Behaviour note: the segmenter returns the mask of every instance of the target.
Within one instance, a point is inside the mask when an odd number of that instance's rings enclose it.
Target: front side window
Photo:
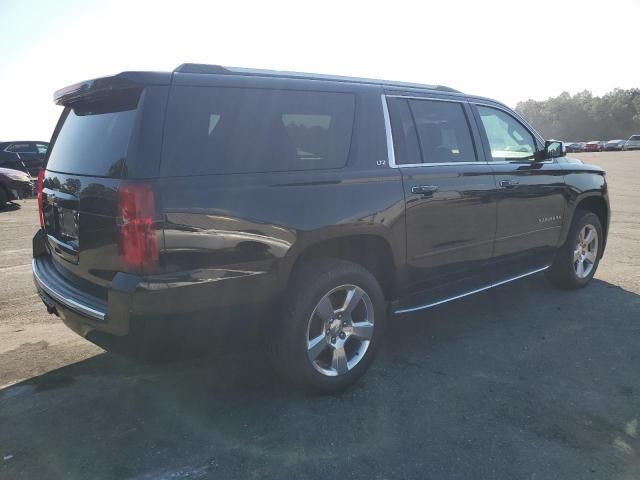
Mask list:
[[[515,118],[500,110],[490,107],[478,106],[478,111],[489,143],[492,159],[497,161],[506,160],[529,160],[534,158],[534,154],[536,150],[533,135],[519,122]]]
[[[354,118],[355,100],[353,95],[348,93],[312,92],[243,88],[175,87],[170,98],[165,129],[165,143],[161,170],[164,175],[179,175],[262,172],[338,168],[346,165],[350,144]]]
[[[412,111],[424,163],[473,162],[477,160],[469,127],[462,104],[454,102],[421,100],[410,100],[409,104]]]

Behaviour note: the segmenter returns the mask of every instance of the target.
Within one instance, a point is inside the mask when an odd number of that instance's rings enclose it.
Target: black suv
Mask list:
[[[11,142],[0,142],[0,167],[23,171],[28,173],[35,179],[39,172],[43,167],[44,161],[49,145],[47,142],[33,141],[13,141]]]
[[[212,335],[242,337],[257,318],[272,342],[271,354],[278,370],[298,384],[320,391],[338,390],[363,375],[383,338],[383,328],[399,314],[417,311],[543,271],[561,288],[579,288],[591,281],[604,250],[610,214],[604,170],[564,157],[561,142],[546,141],[512,110],[493,100],[463,94],[450,88],[372,80],[184,64],[171,73],[130,72],[77,84],[56,92],[56,102],[65,107],[55,131],[39,187],[41,226],[33,241],[33,274],[38,291],[50,313],[56,313],[75,331],[91,339],[94,333],[147,343],[161,329],[189,330],[192,319],[214,326]]]

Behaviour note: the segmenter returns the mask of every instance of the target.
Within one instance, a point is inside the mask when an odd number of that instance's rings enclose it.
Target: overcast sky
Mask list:
[[[358,76],[447,85],[461,90],[498,99],[513,107],[521,100],[549,98],[565,90],[574,93],[588,88],[598,96],[616,87],[640,87],[640,64],[638,60],[640,0],[579,1],[537,0],[532,2],[504,1],[388,1],[268,1],[251,2],[238,0],[197,2],[58,0],[52,1],[0,0],[0,96],[2,104],[0,119],[0,140],[21,139],[48,140],[61,110],[51,100],[55,89],[78,81],[128,70],[171,70],[183,62],[193,62]]]

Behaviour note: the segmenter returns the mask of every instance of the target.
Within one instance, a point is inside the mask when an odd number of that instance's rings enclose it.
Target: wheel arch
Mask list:
[[[603,231],[603,247],[601,251],[601,257],[604,252],[608,235],[610,216],[610,211],[608,202],[603,195],[595,193],[596,194],[586,195],[578,199],[577,200],[571,216],[570,224],[572,223],[575,217],[575,213],[579,210],[589,211],[595,214],[599,218]]]
[[[396,265],[391,244],[387,239],[379,235],[371,234],[353,234],[321,240],[310,244],[300,249],[296,255],[290,261],[285,273],[288,285],[296,269],[311,260],[319,258],[335,258],[354,262],[366,269],[378,280],[387,299],[393,299],[396,292]]]

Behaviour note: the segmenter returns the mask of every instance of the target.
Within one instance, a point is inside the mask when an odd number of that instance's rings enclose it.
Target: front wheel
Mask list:
[[[278,333],[273,354],[276,369],[288,380],[305,389],[323,393],[338,391],[350,385],[363,375],[371,363],[381,338],[386,318],[386,304],[382,290],[376,278],[368,271],[356,263],[334,259],[317,259],[306,264],[295,273],[285,301],[285,311],[282,319],[277,326]]]
[[[557,286],[567,289],[575,289],[583,287],[593,278],[599,263],[604,240],[601,223],[598,216],[589,211],[577,210],[575,214],[573,223],[565,243],[558,252],[553,263],[547,272],[547,277]]]

